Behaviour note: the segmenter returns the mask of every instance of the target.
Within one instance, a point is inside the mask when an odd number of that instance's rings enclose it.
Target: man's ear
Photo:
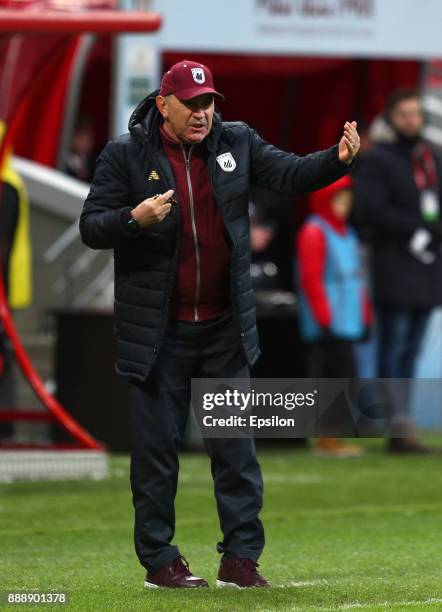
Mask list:
[[[156,98],[156,105],[160,113],[163,117],[163,118],[167,118],[168,114],[167,107],[167,102],[166,100],[163,96],[159,95]]]

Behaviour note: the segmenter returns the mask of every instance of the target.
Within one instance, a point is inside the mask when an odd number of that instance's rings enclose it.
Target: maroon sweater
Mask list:
[[[172,140],[161,125],[160,131],[164,150],[175,177],[177,193],[175,195],[180,207],[182,219],[177,268],[176,281],[169,312],[170,318],[188,321],[202,321],[219,317],[228,310],[230,303],[229,278],[231,252],[229,242],[219,208],[215,200],[209,178],[207,163],[208,153],[204,142],[198,145],[180,145]],[[189,159],[189,173],[193,198],[193,214],[187,174],[185,156]]]

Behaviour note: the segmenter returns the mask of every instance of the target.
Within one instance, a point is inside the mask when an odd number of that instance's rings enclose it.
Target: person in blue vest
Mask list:
[[[352,345],[368,335],[372,322],[372,310],[360,255],[358,237],[347,222],[352,203],[352,179],[347,176],[311,195],[311,214],[301,228],[296,240],[297,267],[298,321],[302,338],[307,345],[307,376],[314,378],[357,378],[356,365]],[[336,456],[358,456],[362,450],[355,445],[343,444],[337,437],[318,438],[315,450],[317,454]]]

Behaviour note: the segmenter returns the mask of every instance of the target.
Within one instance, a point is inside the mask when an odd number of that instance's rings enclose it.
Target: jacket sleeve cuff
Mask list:
[[[332,159],[335,166],[337,168],[344,173],[348,173],[350,171],[355,168],[357,156],[355,156],[350,164],[347,164],[339,160],[339,145],[337,144],[331,148],[332,155]]]
[[[128,224],[131,218],[131,212],[132,208],[126,207],[120,210],[120,225],[121,229],[125,236],[130,237],[138,236],[142,233],[143,229],[128,229]]]

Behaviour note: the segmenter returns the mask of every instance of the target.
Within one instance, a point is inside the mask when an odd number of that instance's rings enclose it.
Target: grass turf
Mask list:
[[[18,483],[0,485],[0,591],[67,591],[71,601],[65,610],[136,610],[199,611],[282,610],[311,611],[340,610],[442,610],[442,456],[420,457],[391,457],[382,453],[382,441],[369,441],[365,457],[349,460],[315,458],[305,451],[263,451],[259,453],[265,484],[265,504],[262,516],[266,530],[267,545],[260,562],[261,571],[273,584],[272,589],[240,590],[210,588],[192,591],[147,590],[143,588],[144,574],[132,550],[132,511],[128,478],[128,457],[112,457],[111,478],[105,481]],[[207,458],[203,455],[183,455],[181,459],[180,485],[177,501],[177,530],[175,538],[194,572],[207,578],[213,587],[219,558],[214,546],[220,536]],[[24,608],[18,605],[6,609]]]

